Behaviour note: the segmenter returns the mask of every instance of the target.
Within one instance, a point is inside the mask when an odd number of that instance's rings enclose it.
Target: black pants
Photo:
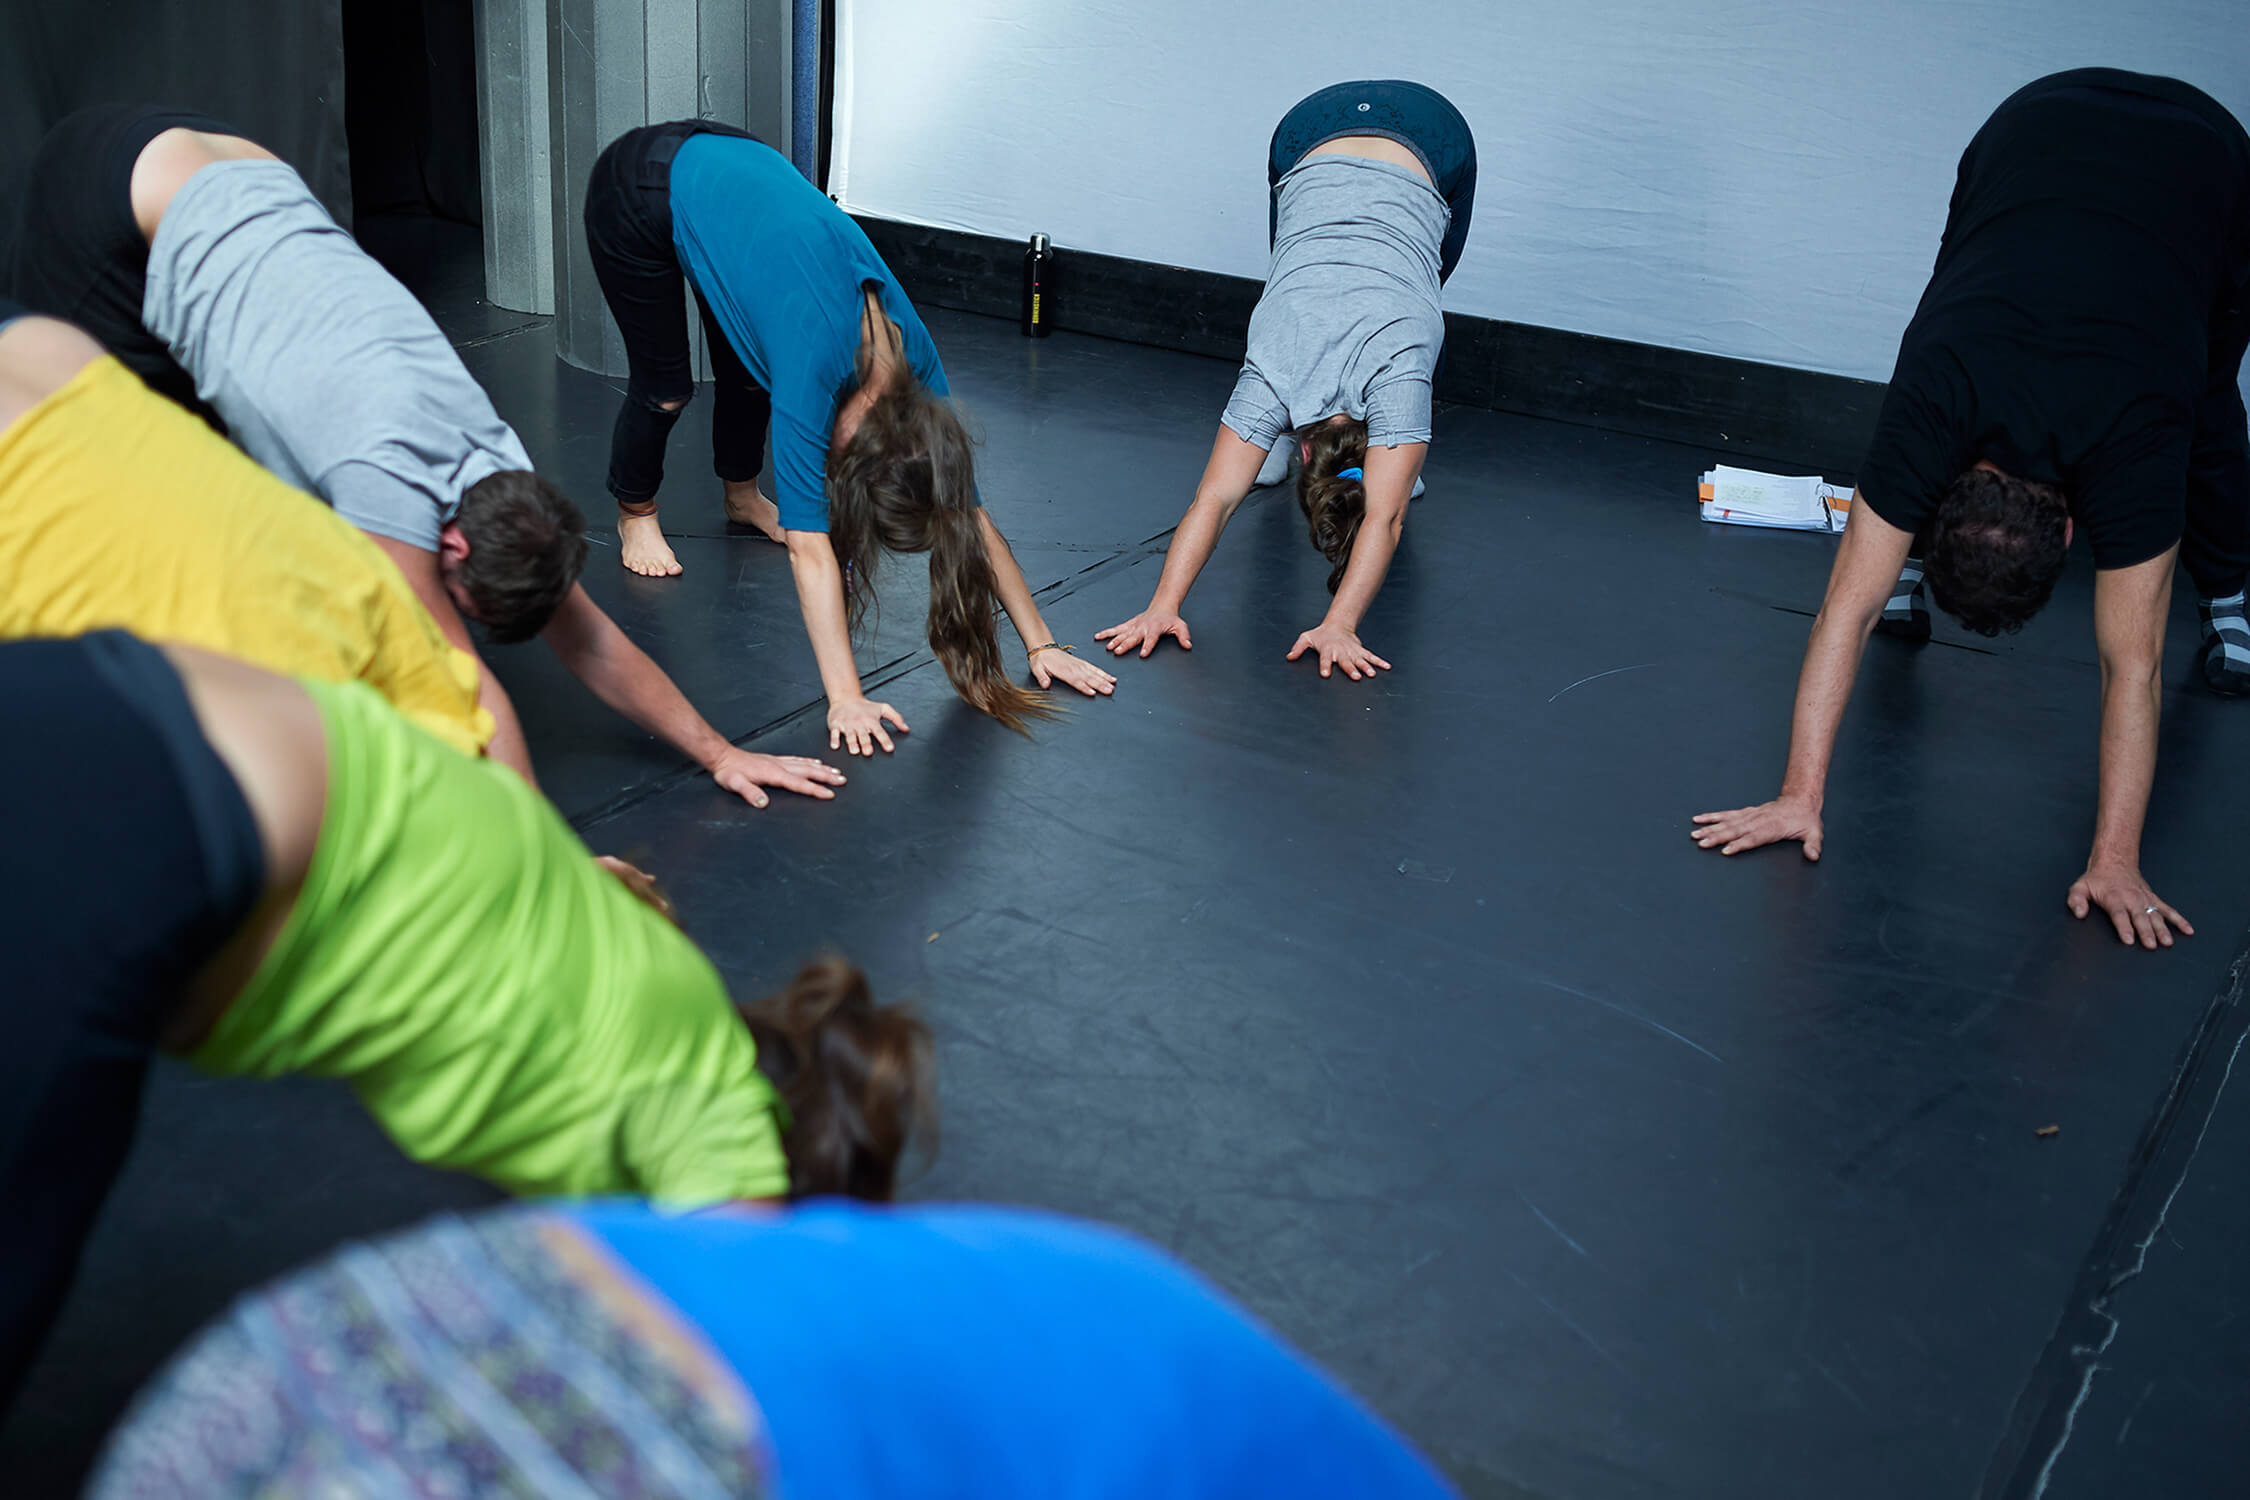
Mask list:
[[[2185,524],[2180,559],[2202,598],[2230,597],[2250,584],[2250,420],[2238,385],[2246,351],[2250,346],[2250,250],[2246,250],[2236,283],[2214,316],[2208,343],[2209,357],[2204,395],[2198,406],[2187,479]],[[2250,178],[2245,178],[2245,203],[2250,206]]]
[[[231,774],[203,737],[176,672],[157,649],[114,630],[77,638],[0,643],[0,701],[9,704],[9,727],[0,737],[0,813],[12,845],[0,879],[0,954],[5,954],[6,1044],[0,1047],[0,1410],[11,1402],[69,1287],[81,1249],[133,1140],[149,1054],[194,974],[241,928],[261,894],[265,871],[258,828]]]
[[[1474,139],[1465,120],[1446,98],[1427,86],[1403,80],[1371,80],[1342,83],[1319,90],[1291,108],[1278,125],[1269,148],[1269,241],[1277,225],[1279,180],[1318,145],[1344,136],[1369,135],[1389,138],[1413,151],[1451,211],[1449,226],[1440,248],[1440,282],[1449,277],[1460,257],[1472,217],[1477,171]]]
[[[40,142],[28,171],[8,291],[32,311],[68,320],[88,333],[156,390],[220,427],[216,416],[198,400],[193,380],[142,322],[149,247],[134,217],[129,187],[138,156],[156,136],[174,127],[237,136],[235,128],[199,114],[145,105],[103,104],[77,111],[56,124]]]
[[[693,293],[715,374],[714,469],[728,483],[755,480],[761,471],[771,412],[770,395],[756,383],[718,325],[700,289],[688,285],[674,246],[669,190],[670,163],[682,142],[698,132],[746,136],[743,131],[705,121],[682,121],[636,128],[604,148],[593,169],[584,208],[585,230],[594,270],[626,348],[629,370],[627,393],[614,426],[608,488],[622,504],[640,509],[652,501],[662,481],[665,443],[680,413],[664,403],[683,403],[695,394],[691,354],[683,312],[683,286]]]

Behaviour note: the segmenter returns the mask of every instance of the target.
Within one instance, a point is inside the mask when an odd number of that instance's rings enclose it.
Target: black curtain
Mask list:
[[[349,226],[353,209],[344,114],[344,55],[340,0],[0,0],[0,268],[12,261],[18,184],[37,142],[51,125],[80,106],[107,101],[153,102],[201,111],[232,124],[293,165],[339,221]]]
[[[398,214],[429,215],[470,224],[481,224],[473,0],[343,0],[342,9],[351,187],[355,208],[361,215]]]

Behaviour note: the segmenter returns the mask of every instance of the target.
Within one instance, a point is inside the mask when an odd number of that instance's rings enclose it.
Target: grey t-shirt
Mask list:
[[[1431,380],[1445,334],[1440,304],[1440,251],[1451,216],[1446,202],[1428,182],[1410,170],[1385,162],[1340,155],[1318,155],[1299,164],[1280,180],[1275,240],[1267,284],[1249,324],[1247,357],[1222,421],[1246,442],[1269,450],[1282,432],[1310,425],[1342,411],[1367,422],[1374,447],[1429,441]]]
[[[363,530],[434,551],[466,488],[500,470],[531,468],[528,456],[421,304],[335,224],[291,167],[255,159],[213,164],[194,173],[172,200],[152,244],[142,320],[166,344],[245,452],[277,476],[322,498]]]

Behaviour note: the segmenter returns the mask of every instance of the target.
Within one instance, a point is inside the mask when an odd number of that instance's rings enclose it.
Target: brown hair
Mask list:
[[[935,1063],[930,1028],[904,1006],[876,1006],[863,973],[841,958],[827,957],[808,962],[780,993],[738,1008],[756,1043],[759,1063],[790,1113],[782,1137],[791,1175],[791,1198],[834,1193],[882,1203],[893,1198],[900,1161],[911,1142],[922,1141],[925,1155],[935,1147]]]
[[[1943,493],[1926,529],[1924,567],[1933,600],[1969,629],[1987,637],[2018,630],[2047,602],[2062,572],[2067,549],[2068,502],[2059,488],[1974,466],[1957,476]]]
[[[827,470],[831,541],[843,566],[848,619],[856,630],[874,596],[873,579],[882,552],[930,553],[930,599],[926,635],[961,699],[1021,733],[1030,718],[1055,716],[1046,699],[1012,679],[1003,667],[996,620],[996,584],[979,520],[970,439],[955,409],[925,387],[906,365],[896,324],[882,318],[893,358],[888,377],[850,441],[830,454]],[[853,385],[866,382],[876,357],[864,341]]]
[[[583,514],[558,488],[529,470],[502,470],[487,476],[464,491],[455,521],[471,546],[459,575],[480,619],[496,643],[509,644],[527,640],[541,631],[580,577],[588,552]]]
[[[1339,588],[1365,514],[1366,496],[1363,480],[1340,477],[1339,470],[1363,466],[1367,444],[1367,425],[1362,421],[1348,417],[1317,422],[1299,434],[1307,449],[1297,477],[1297,497],[1307,522],[1311,542],[1332,565],[1326,588],[1332,596]]]

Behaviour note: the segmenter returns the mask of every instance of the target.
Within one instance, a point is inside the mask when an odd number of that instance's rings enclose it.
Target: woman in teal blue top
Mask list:
[[[861,229],[775,151],[729,127],[691,120],[635,129],[607,147],[594,167],[584,212],[592,262],[627,349],[630,383],[614,429],[609,487],[618,501],[624,565],[651,577],[681,572],[655,515],[666,438],[694,388],[689,346],[680,312],[682,280],[695,295],[715,373],[714,456],[729,517],[785,545],[829,704],[830,745],[861,755],[894,748],[885,726],[908,728],[898,711],[863,694],[849,638],[868,601],[882,551],[931,554],[930,644],[964,701],[1016,728],[1050,710],[1004,670],[993,613],[996,600],[1017,628],[1040,688],[1059,681],[1090,696],[1111,692],[1115,678],[1053,639],[1005,542],[977,500],[969,438],[949,403],[943,367],[926,329]],[[769,424],[777,494],[768,500],[757,486]]]

